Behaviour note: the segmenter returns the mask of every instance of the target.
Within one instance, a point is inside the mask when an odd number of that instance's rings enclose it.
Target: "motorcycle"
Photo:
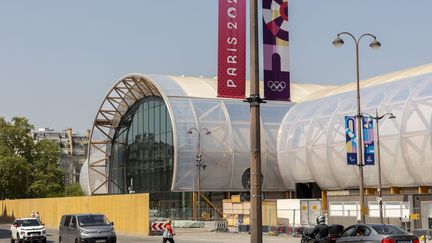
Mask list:
[[[328,226],[328,235],[323,237],[317,238],[313,232],[315,228],[308,228],[304,227],[300,230],[302,234],[302,236],[301,243],[334,243],[336,242],[336,238],[340,236],[344,229],[345,228],[341,225],[335,224]]]

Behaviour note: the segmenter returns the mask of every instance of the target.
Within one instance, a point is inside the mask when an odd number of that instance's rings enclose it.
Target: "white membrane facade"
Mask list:
[[[383,119],[379,121],[382,175],[383,187],[396,186],[400,187],[421,186],[432,186],[432,146],[431,142],[432,98],[432,65],[426,65],[405,71],[382,76],[361,82],[361,109],[363,113],[375,114],[377,108],[379,115],[390,112],[395,115],[396,119]],[[280,127],[278,139],[278,163],[285,187],[289,190],[295,190],[295,183],[304,182],[316,182],[323,190],[334,190],[354,188],[358,188],[358,166],[346,165],[346,157],[344,116],[356,114],[356,99],[355,84],[349,84],[320,94],[316,93],[310,96],[305,96],[304,101],[295,105],[285,116]],[[378,182],[377,166],[364,166],[364,178],[366,187],[376,187]]]
[[[80,183],[84,186],[87,194],[99,194],[110,193],[108,183],[116,184],[110,177],[110,167],[113,139],[120,122],[134,104],[147,97],[160,97],[166,105],[169,115],[166,119],[171,122],[173,137],[173,170],[171,191],[195,191],[197,183],[197,168],[195,158],[197,151],[197,132],[187,133],[191,128],[207,128],[212,134],[201,134],[201,150],[207,169],[201,171],[200,190],[205,191],[243,191],[241,177],[245,169],[249,168],[249,104],[241,100],[217,98],[216,90],[217,80],[213,78],[176,77],[171,76],[130,74],[117,81],[104,99],[97,113],[92,130],[88,160],[82,170]],[[333,190],[358,188],[358,167],[346,165],[346,158],[344,116],[356,114],[356,102],[355,83],[335,87],[306,84],[291,84],[292,101],[298,103],[269,101],[261,106],[261,124],[262,164],[264,179],[263,190],[268,191],[280,191],[295,190],[295,183],[315,182],[324,190]],[[380,120],[380,144],[383,186],[388,187],[432,186],[432,145],[431,141],[432,109],[432,65],[430,64],[369,79],[361,82],[361,112],[374,115],[377,109],[380,115],[390,112],[397,118]],[[378,183],[377,166],[364,166],[365,187],[376,187]]]
[[[133,105],[145,97],[161,97],[166,105],[169,115],[167,119],[171,122],[173,130],[174,163],[171,191],[196,191],[197,175],[196,157],[198,136],[196,132],[188,133],[191,128],[207,128],[212,134],[201,134],[201,146],[202,158],[208,167],[201,171],[201,177],[200,190],[205,191],[244,191],[240,178],[249,165],[249,148],[250,138],[249,117],[249,104],[241,100],[216,98],[216,87],[217,79],[211,78],[175,77],[171,76],[130,74],[117,81],[102,102],[95,119],[91,135],[89,148],[89,156],[82,173],[83,184],[87,194],[101,194],[110,193],[108,183],[116,183],[110,176],[110,165],[114,135],[122,118]],[[264,176],[263,190],[268,191],[285,191],[277,161],[276,141],[282,118],[294,104],[289,102],[268,101],[261,106],[262,171]],[[326,86],[312,85],[296,85],[292,91],[293,99],[327,88]]]

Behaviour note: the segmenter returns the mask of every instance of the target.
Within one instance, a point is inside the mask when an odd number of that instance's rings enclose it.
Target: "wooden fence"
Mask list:
[[[51,198],[35,199],[1,200],[1,208],[2,210],[0,215],[3,220],[11,221],[16,218],[25,217],[30,217],[31,211],[40,212],[41,220],[48,228],[58,228],[62,214],[83,213],[105,214],[110,221],[114,222],[114,226],[117,232],[122,233],[138,234],[143,235],[148,235],[149,231],[149,194],[128,194],[126,195],[115,195],[93,196]]]

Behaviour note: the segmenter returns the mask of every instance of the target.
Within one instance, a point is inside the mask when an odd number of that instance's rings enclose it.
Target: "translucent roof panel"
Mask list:
[[[103,100],[94,122],[90,140],[88,159],[84,168],[87,174],[82,176],[86,190],[90,194],[102,194],[107,193],[107,185],[110,180],[110,171],[113,137],[118,128],[119,123],[131,108],[142,99],[148,96],[161,97],[167,107],[170,122],[173,126],[174,160],[173,177],[171,189],[175,191],[197,191],[198,178],[200,178],[200,189],[204,191],[244,191],[241,181],[241,177],[245,170],[250,167],[250,105],[242,100],[216,98],[216,79],[208,78],[179,77],[159,75],[130,74],[123,77],[116,82]],[[264,176],[263,191],[286,191],[278,168],[276,142],[282,118],[294,104],[289,102],[269,101],[261,106],[262,172]],[[199,152],[206,166],[206,170],[201,170],[199,177],[196,156]],[[317,90],[323,88],[317,85],[310,85]],[[313,91],[301,91],[298,93],[309,93]]]
[[[425,185],[432,185],[432,177],[429,172],[432,168],[432,161],[428,160],[432,154],[431,134],[432,104],[432,65],[426,65],[424,67],[375,78],[362,82],[361,98],[362,113],[377,114],[393,113],[397,118],[393,119],[385,118],[379,121],[380,137],[380,145],[383,185],[403,187]],[[316,182],[324,190],[358,188],[358,166],[347,165],[346,158],[344,116],[357,114],[355,85],[350,84],[339,88],[330,95],[319,98],[314,98],[297,104],[285,116],[280,127],[278,141],[278,161],[284,183],[289,188],[294,188],[297,182]],[[365,187],[377,187],[378,181],[377,166],[364,166],[364,173]],[[418,71],[417,76],[413,70]]]

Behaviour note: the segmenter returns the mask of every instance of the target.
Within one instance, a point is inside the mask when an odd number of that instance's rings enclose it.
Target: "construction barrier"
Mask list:
[[[166,224],[168,223],[168,220],[156,220],[150,223],[150,235],[162,235]]]
[[[114,226],[117,232],[122,233],[140,234],[149,235],[149,194],[128,194],[124,195],[85,196],[79,197],[48,198],[38,199],[0,200],[1,210],[0,218],[4,221],[12,222],[16,218],[29,217],[32,211],[40,213],[42,222],[48,227],[53,228],[58,228],[60,220],[62,215],[67,214],[85,213],[104,214],[112,222],[114,222]]]

